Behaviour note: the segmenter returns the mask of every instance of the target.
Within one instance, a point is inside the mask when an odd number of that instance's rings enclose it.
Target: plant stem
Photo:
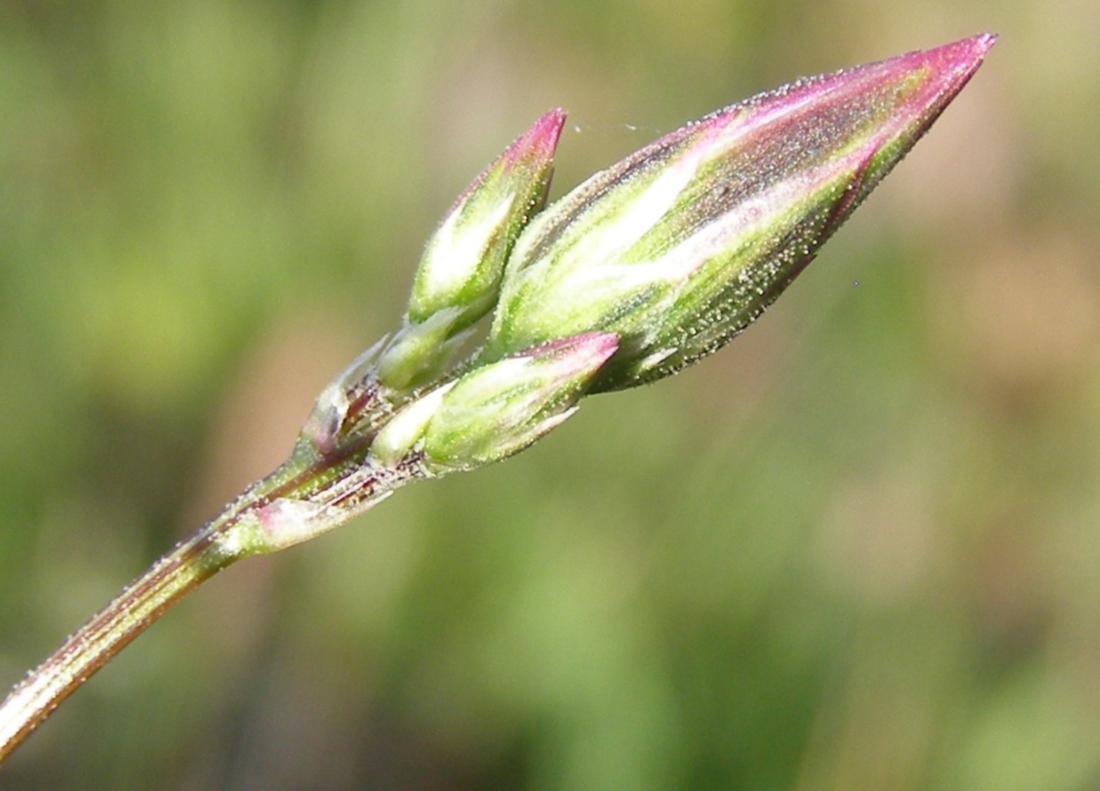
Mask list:
[[[300,441],[288,461],[266,478],[250,487],[218,516],[151,566],[14,688],[0,706],[0,764],[58,707],[65,699],[184,596],[220,570],[249,555],[275,551],[332,528],[383,499],[391,490],[418,475],[414,458],[391,469],[377,467],[363,457],[370,436],[354,440],[327,454],[319,454],[309,442]],[[283,501],[316,506],[318,510],[280,510]]]
[[[180,599],[219,570],[238,558],[223,553],[218,544],[219,529],[216,523],[198,531],[195,535],[178,545],[126,588],[100,612],[74,633],[49,657],[16,686],[0,706],[0,763],[13,752],[26,737],[67,697]]]

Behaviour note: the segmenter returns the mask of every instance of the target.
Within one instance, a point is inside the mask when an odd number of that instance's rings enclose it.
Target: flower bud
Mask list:
[[[522,228],[544,206],[552,174],[553,156],[566,114],[559,109],[547,113],[511,144],[460,196],[428,242],[416,273],[405,324],[383,356],[379,365],[378,378],[388,386],[402,391],[431,381],[445,367],[455,347],[461,344],[462,332],[483,317],[495,305],[506,260]]]
[[[877,63],[797,82],[711,114],[660,139],[576,188],[530,223],[517,242],[508,265],[496,314],[482,359],[493,359],[553,338],[594,331],[618,333],[621,349],[592,386],[593,390],[621,389],[668,376],[723,345],[759,316],[812,259],[821,245],[919,138],[975,72],[996,37],[984,35]]]
[[[375,441],[383,440],[383,452],[391,454],[390,446],[411,447],[410,437],[422,431],[422,450],[429,473],[440,474],[457,469],[468,469],[502,459],[524,449],[570,416],[595,375],[617,349],[617,337],[612,334],[588,333],[551,342],[475,369],[460,377],[436,402],[429,405],[432,415],[425,420],[425,410],[412,415],[398,431],[400,437],[396,442],[383,431]],[[414,402],[405,410],[415,410],[418,402]],[[400,421],[404,413],[399,413],[393,420]],[[424,398],[436,398],[433,392]]]

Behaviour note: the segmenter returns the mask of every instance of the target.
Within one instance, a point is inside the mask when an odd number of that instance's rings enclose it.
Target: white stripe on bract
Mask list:
[[[525,371],[535,360],[530,357],[515,357],[505,359],[474,370],[466,377],[458,381],[466,387],[470,387],[472,382],[476,387],[476,391],[492,393],[498,392],[522,380]]]
[[[506,285],[506,295],[525,283],[552,275],[560,284],[564,282],[584,284],[588,281],[582,273],[592,274],[599,266],[613,260],[636,242],[672,208],[684,189],[694,177],[703,158],[701,152],[689,150],[673,164],[664,166],[664,170],[653,183],[643,188],[640,195],[625,201],[625,206],[600,226],[590,229],[580,241],[559,259],[553,255],[554,243],[540,259],[525,263],[531,247],[541,243],[545,224],[556,222],[553,206],[547,214],[537,216],[521,237],[512,255],[512,261],[522,267],[519,278]],[[591,181],[600,179],[604,174],[596,174],[562,199],[562,206],[574,195],[582,193]],[[602,200],[623,201],[612,194],[595,202],[594,209],[600,212]],[[569,234],[571,229],[567,226],[562,233]],[[583,216],[574,222],[584,222]],[[578,280],[578,269],[582,274]]]
[[[810,187],[815,190],[851,170],[862,156],[862,152],[857,152],[816,168],[808,174],[798,174],[775,185],[764,193],[737,206],[734,210],[719,216],[653,262],[629,265],[654,268],[653,281],[663,280],[670,284],[685,284],[690,276],[708,261],[721,254],[733,252],[733,245],[741,235],[749,239],[791,210]],[[659,316],[668,312],[681,293],[681,289],[669,289],[652,308],[653,314]],[[650,324],[646,342],[653,342],[660,324]]]
[[[759,106],[745,106],[740,108],[736,116],[720,130],[713,143],[714,149],[723,152],[740,142],[742,138],[766,126],[795,113],[810,104],[816,102],[835,90],[837,86],[833,86],[820,93],[810,92],[801,98],[792,101],[786,95],[770,100],[782,102],[779,106],[761,110]]]
[[[480,216],[471,222],[468,218],[461,218],[462,210],[457,210],[451,214],[434,235],[425,265],[427,293],[432,295],[454,291],[462,288],[465,283],[476,276],[484,254],[486,245],[512,210],[517,194],[512,190],[490,210],[477,212]]]
[[[641,195],[630,201],[619,214],[591,234],[592,242],[574,251],[573,256],[583,268],[586,262],[606,262],[614,260],[633,245],[666,215],[695,176],[704,157],[704,151],[690,150],[665,169],[654,182],[644,189]]]
[[[618,258],[666,215],[695,176],[701,163],[705,160],[705,151],[690,149],[661,173],[655,181],[643,189],[641,195],[627,202],[620,213],[593,230],[579,243],[565,254],[566,261],[555,260],[552,246],[548,255],[523,270],[522,282],[538,281],[550,274],[556,282],[551,286],[554,293],[583,293],[590,289],[600,290],[610,285],[614,287],[614,294],[632,293],[653,279],[643,271],[618,266]]]
[[[805,190],[805,178],[801,176],[784,181],[762,194],[737,206],[734,210],[719,216],[656,258],[649,261],[637,261],[625,264],[613,259],[604,261],[602,266],[577,266],[567,271],[554,289],[556,294],[592,294],[607,293],[609,301],[626,298],[650,286],[661,285],[673,286],[686,281],[690,275],[711,258],[726,251],[738,235],[749,235],[789,210],[796,197]],[[659,314],[669,308],[678,295],[678,289],[670,289],[664,295],[655,312]],[[577,259],[592,261],[585,249],[577,253]],[[566,305],[561,308],[567,311],[570,306]]]
[[[595,369],[594,363],[598,355],[592,352],[581,354],[578,348],[567,350],[558,350],[540,354],[527,353],[495,362],[473,371],[458,381],[463,391],[472,391],[471,396],[464,392],[454,396],[453,400],[471,402],[484,395],[490,398],[517,386],[528,385],[530,389],[521,396],[514,397],[527,399],[532,404],[569,385],[570,381]],[[516,400],[507,407],[512,410],[520,401]]]

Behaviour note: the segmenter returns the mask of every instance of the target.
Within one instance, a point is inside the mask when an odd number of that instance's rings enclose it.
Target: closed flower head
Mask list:
[[[985,34],[937,48],[798,82],[717,111],[666,136],[585,182],[534,220],[521,234],[509,262],[484,359],[492,359],[549,339],[589,331],[615,332],[620,336],[620,350],[592,387],[596,390],[620,389],[665,377],[720,347],[755,319],[812,259],[821,245],[914,144],[976,70],[996,38]]]

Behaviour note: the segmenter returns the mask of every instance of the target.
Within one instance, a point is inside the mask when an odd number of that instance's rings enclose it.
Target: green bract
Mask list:
[[[429,240],[416,273],[405,323],[379,361],[378,378],[385,386],[401,390],[427,383],[443,372],[455,349],[462,344],[464,330],[482,318],[495,305],[506,260],[518,235],[529,219],[543,208],[552,175],[553,156],[565,116],[559,109],[543,115],[476,179],[458,199]]]
[[[505,458],[523,449],[569,417],[596,374],[617,349],[617,336],[610,334],[590,333],[551,342],[476,368],[410,403],[377,435],[371,448],[372,458],[390,464],[415,450],[421,453],[428,472],[434,474],[475,467]]]
[[[484,317],[495,305],[506,260],[523,226],[544,206],[552,174],[553,156],[566,114],[558,108],[543,115],[474,180],[458,198],[428,242],[414,279],[412,293],[402,327],[360,356],[321,393],[301,433],[305,441],[324,454],[332,453],[344,437],[376,429],[419,389],[443,377],[454,356],[468,336],[471,326]]]

